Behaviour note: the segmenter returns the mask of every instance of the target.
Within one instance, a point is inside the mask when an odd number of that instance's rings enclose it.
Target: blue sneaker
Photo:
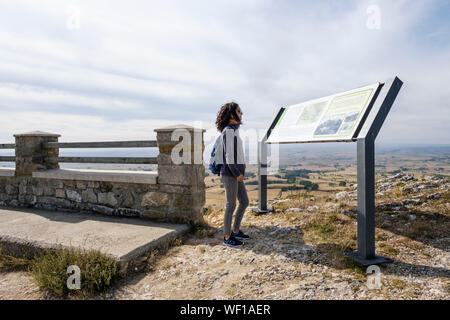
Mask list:
[[[223,243],[225,246],[232,247],[238,247],[243,245],[243,242],[238,240],[231,235],[228,239],[224,238]]]
[[[242,240],[249,240],[250,238],[249,236],[245,234],[240,230],[237,232],[232,232],[231,234],[235,239]]]

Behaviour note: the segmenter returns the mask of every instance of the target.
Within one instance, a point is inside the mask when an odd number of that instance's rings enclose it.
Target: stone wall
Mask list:
[[[37,170],[41,175],[50,169],[44,165],[48,162],[42,155],[46,153],[39,149],[39,143],[33,142],[32,133],[16,135],[16,165],[15,176],[0,176],[0,206],[17,207],[104,214],[118,216],[127,216],[147,218],[162,221],[195,223],[201,218],[201,210],[205,202],[205,186],[204,181],[205,169],[203,164],[194,163],[194,155],[191,163],[174,164],[171,157],[171,150],[180,142],[171,140],[172,131],[180,129],[187,130],[191,135],[201,133],[201,145],[182,152],[203,152],[203,131],[185,126],[177,126],[167,128],[157,129],[157,142],[160,153],[158,157],[158,171],[155,183],[133,183],[131,177],[129,182],[97,181],[89,181],[73,179],[49,179],[35,177]],[[53,155],[58,154],[58,150],[53,150],[49,154],[52,158],[50,162],[54,171],[60,170]],[[41,141],[47,141],[42,132],[35,136]],[[57,142],[57,135],[51,135],[51,141]],[[39,157],[33,159],[32,152],[38,153]],[[26,146],[27,152],[20,150],[21,146]],[[25,154],[28,160],[24,161],[21,156]],[[27,139],[25,144],[17,139]],[[37,147],[30,149],[29,144]],[[38,160],[40,165],[35,166]]]
[[[126,216],[145,216],[145,210],[148,208],[143,198],[148,197],[149,192],[157,190],[159,185],[122,183],[98,181],[87,181],[44,179],[29,177],[0,177],[0,205],[6,206],[32,208],[38,208],[50,210],[93,212],[109,215]]]

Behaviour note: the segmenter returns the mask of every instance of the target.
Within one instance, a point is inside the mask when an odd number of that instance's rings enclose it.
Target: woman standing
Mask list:
[[[226,208],[224,218],[224,237],[223,244],[230,247],[237,247],[243,244],[242,240],[246,240],[250,238],[240,230],[240,226],[245,210],[249,204],[247,193],[244,182],[245,167],[245,162],[243,144],[242,140],[239,136],[239,128],[242,122],[242,111],[237,103],[231,102],[222,106],[218,114],[216,121],[216,128],[221,132],[223,137],[224,157],[223,165],[221,169],[222,181],[224,185],[226,194]],[[236,207],[236,199],[239,199],[239,205],[236,211],[233,228],[231,228],[233,213]]]

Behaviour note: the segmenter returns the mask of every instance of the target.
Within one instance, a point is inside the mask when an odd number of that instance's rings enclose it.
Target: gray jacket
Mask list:
[[[221,169],[221,174],[226,176],[230,176],[237,177],[242,174],[244,176],[246,167],[245,162],[245,157],[244,153],[243,142],[239,135],[239,130],[240,124],[230,124],[222,131],[224,151],[223,160],[224,160],[223,165]]]

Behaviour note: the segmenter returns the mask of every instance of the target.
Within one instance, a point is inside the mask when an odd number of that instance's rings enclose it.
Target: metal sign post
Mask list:
[[[258,207],[254,212],[262,214],[270,212],[271,210],[267,208],[267,169],[268,165],[267,156],[267,146],[266,142],[276,124],[286,108],[280,108],[280,109],[271,125],[262,140],[258,144],[258,199]]]
[[[357,142],[357,192],[358,196],[357,215],[357,226],[358,244],[357,251],[348,253],[346,255],[365,266],[393,262],[393,260],[379,256],[375,254],[375,140],[402,86],[403,82],[397,77],[396,77],[385,82],[377,91],[366,115],[361,121],[360,130],[354,133],[356,137],[351,140]],[[266,142],[271,132],[277,123],[285,108],[281,108],[275,119],[264,138],[258,145],[259,149],[258,155],[259,201],[258,212],[263,213],[270,212],[267,208],[267,147]]]
[[[375,102],[357,138],[357,192],[358,198],[357,213],[358,215],[357,220],[358,246],[357,251],[348,253],[348,256],[365,266],[393,262],[392,260],[375,254],[375,140],[392,106],[403,83],[398,77],[386,82],[381,89]]]
[[[262,214],[270,212],[267,207],[267,144],[265,143],[265,139],[261,140],[263,141],[258,142],[258,173],[257,171],[258,177],[258,207],[256,212]]]

